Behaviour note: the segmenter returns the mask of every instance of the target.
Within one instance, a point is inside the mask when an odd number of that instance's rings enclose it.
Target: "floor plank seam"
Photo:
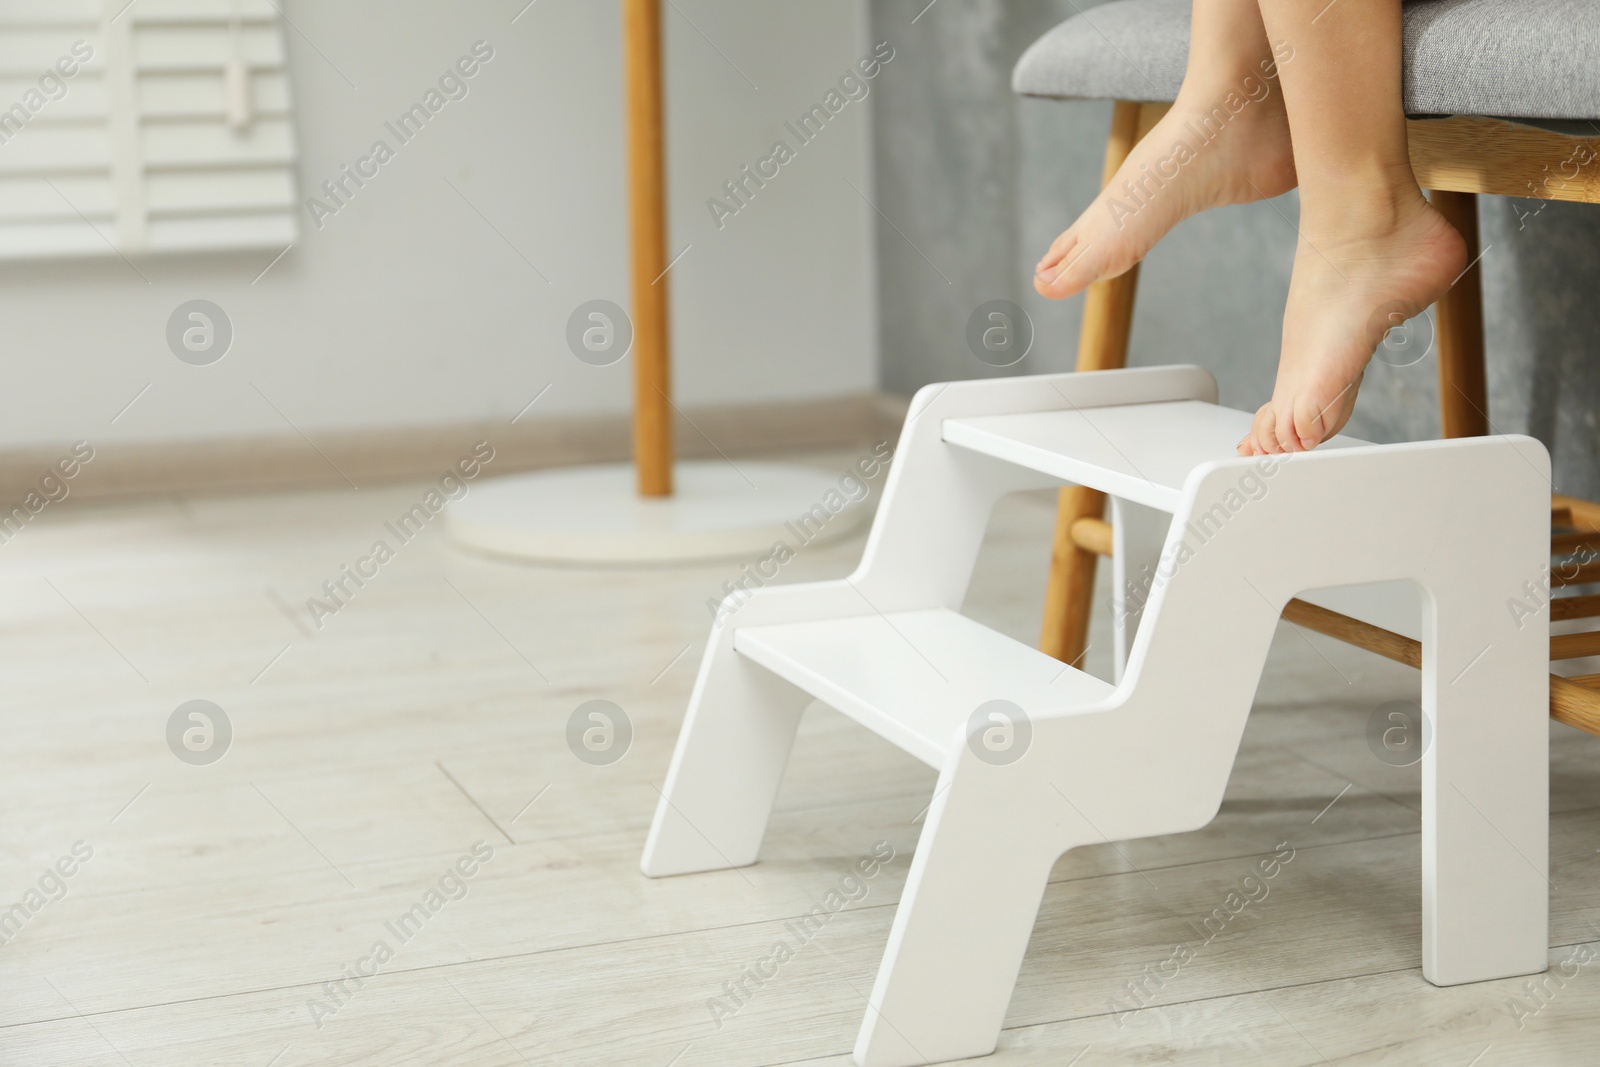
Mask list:
[[[505,840],[508,845],[517,844],[511,836],[487,811],[477,799],[470,794],[466,789],[444,765],[441,760],[435,760],[434,764],[440,771],[461,794],[490,824]]]
[[[643,937],[552,948],[500,956],[488,956],[462,961],[393,969],[374,977],[397,977],[551,955],[558,953],[633,944],[706,932],[737,929],[784,921],[780,917],[699,930],[647,935]],[[299,982],[147,1004],[84,1012],[79,1015],[54,1017],[0,1024],[0,1031],[90,1017],[102,1017],[281,992],[320,988],[320,982]],[[1270,992],[1411,972],[1421,973],[1420,967],[1407,967],[1266,986]],[[1070,1016],[1004,1028],[1019,1031],[1043,1025],[1104,1017],[1112,1013],[1091,1013],[1083,1016]],[[1240,993],[1223,993],[1212,996],[1170,1001],[1169,1005],[1200,1003],[1244,995]],[[1600,939],[1554,943],[1549,947],[1552,952],[1587,945],[1600,946]],[[897,902],[847,909],[851,913],[898,907]],[[819,1057],[809,1056],[801,1060],[783,1062],[805,1062]]]
[[[1420,805],[1414,806],[1405,803],[1386,792],[1368,785],[1316,761],[1287,745],[1283,745],[1279,748],[1306,764],[1337,778],[1344,778],[1368,792],[1378,796],[1420,818],[1421,814]]]

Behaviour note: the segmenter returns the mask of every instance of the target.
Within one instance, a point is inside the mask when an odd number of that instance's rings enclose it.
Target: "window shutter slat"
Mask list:
[[[282,26],[270,0],[142,0],[128,7],[125,0],[0,0],[0,259],[283,247],[297,239],[296,138]],[[237,131],[228,124],[224,68],[238,55],[246,61],[251,101],[250,122]],[[65,96],[53,76],[40,80],[80,40],[95,52],[66,83]]]

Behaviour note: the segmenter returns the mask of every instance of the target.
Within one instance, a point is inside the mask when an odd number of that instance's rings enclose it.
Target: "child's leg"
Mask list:
[[[1059,236],[1036,268],[1035,287],[1043,296],[1069,298],[1093,282],[1129,271],[1167,231],[1183,219],[1207,208],[1278,195],[1294,187],[1294,166],[1284,108],[1257,0],[1193,0],[1191,42],[1185,80],[1174,107],[1134,150],[1113,181],[1068,230]]]
[[[1464,240],[1424,199],[1410,167],[1401,94],[1401,0],[1259,0],[1269,37],[1293,50],[1280,58],[1279,76],[1288,113],[1301,198],[1300,233],[1285,316],[1279,369],[1272,401],[1261,409],[1241,453],[1293,451],[1312,447],[1338,431],[1349,418],[1361,376],[1384,332],[1438,299],[1466,266]]]

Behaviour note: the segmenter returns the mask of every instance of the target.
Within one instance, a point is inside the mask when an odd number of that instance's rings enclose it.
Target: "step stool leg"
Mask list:
[[[1050,847],[1050,835],[1028,817],[1003,768],[985,768],[946,789],[951,773],[942,776],[917,847],[854,1052],[858,1067],[904,1067],[986,1055],[994,1050],[1051,869],[1061,850]]]
[[[1433,749],[1423,756],[1423,976],[1438,986],[1542,972],[1548,967],[1548,626],[1527,626],[1508,634],[1466,634],[1437,620],[1452,618],[1445,603],[1424,614],[1424,708],[1432,712],[1435,729]],[[1447,438],[1489,434],[1476,194],[1434,190],[1431,201],[1464,237],[1472,264],[1435,306],[1442,432]],[[1455,619],[1499,617],[1485,606],[1495,602],[1499,586],[1476,602],[1458,604]],[[1509,571],[1499,576],[1513,587],[1528,574]],[[1439,630],[1448,630],[1453,647],[1433,640]],[[1483,647],[1483,661],[1458,674]],[[1513,554],[1490,552],[1489,560]]]
[[[1472,602],[1440,603],[1424,614],[1423,707],[1434,728],[1423,757],[1423,975],[1435,985],[1449,985],[1543,972],[1548,966],[1548,681],[1544,628],[1529,625],[1520,633],[1508,625],[1493,626],[1503,615],[1486,609],[1481,596]]]
[[[744,866],[754,863],[802,712],[811,699],[799,690],[736,654],[730,638],[717,632],[698,679],[644,850],[641,868],[645,876],[658,877]]]

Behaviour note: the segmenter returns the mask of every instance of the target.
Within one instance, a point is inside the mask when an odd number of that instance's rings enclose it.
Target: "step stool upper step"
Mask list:
[[[1111,695],[1114,687],[951,610],[930,609],[801,623],[742,627],[735,633],[734,646],[738,652],[857,721],[932,766],[940,767],[949,749],[964,738],[963,725],[980,705],[995,699],[1012,701],[1026,712],[1094,703]]]
[[[944,422],[943,438],[946,442],[1164,511],[1174,512],[1179,508],[1185,479],[1196,466],[1209,461],[1237,458],[1236,444],[1251,430],[1251,413],[1199,401],[1190,400],[953,419]],[[1336,436],[1319,447],[1329,449],[1367,444],[1352,438]]]

